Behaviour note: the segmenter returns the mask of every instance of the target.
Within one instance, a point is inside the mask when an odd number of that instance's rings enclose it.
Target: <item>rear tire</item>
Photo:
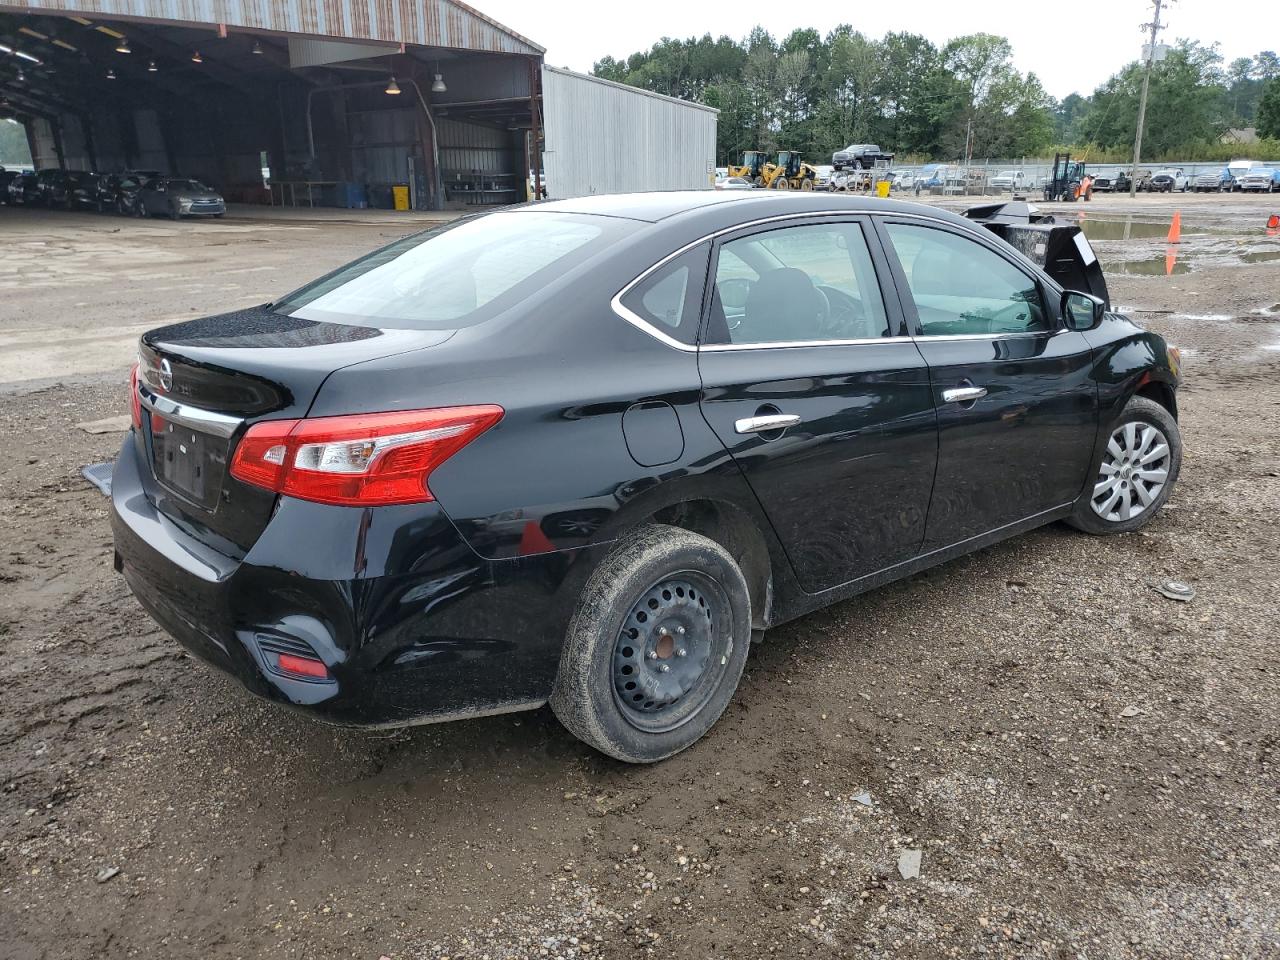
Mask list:
[[[655,524],[644,526],[622,540],[587,581],[569,627],[550,705],[562,724],[578,738],[611,757],[630,763],[653,763],[681,751],[701,738],[721,716],[736,688],[744,668],[751,637],[751,611],[747,582],[733,557],[717,542],[680,528]]]
[[[1169,499],[1179,475],[1182,457],[1182,443],[1177,421],[1162,405],[1142,397],[1133,397],[1110,428],[1110,440],[1095,462],[1088,487],[1077,502],[1067,523],[1082,531],[1094,535],[1108,535],[1133,532],[1146,525]]]

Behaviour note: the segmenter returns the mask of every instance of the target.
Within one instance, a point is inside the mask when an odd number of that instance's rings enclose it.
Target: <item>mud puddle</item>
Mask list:
[[[1098,217],[1086,215],[1078,219],[1078,224],[1091,241],[1117,241],[1167,238],[1170,231],[1171,220],[1160,220],[1140,219],[1132,217]],[[1182,235],[1207,235],[1215,232],[1204,225],[1189,224],[1184,221],[1181,228]]]

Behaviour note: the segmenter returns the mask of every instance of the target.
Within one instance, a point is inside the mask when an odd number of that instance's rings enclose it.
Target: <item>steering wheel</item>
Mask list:
[[[1029,332],[1033,325],[1032,306],[1024,302],[1013,302],[989,314],[969,315],[964,318],[971,323],[976,321],[984,323],[986,328],[983,332],[992,334]]]
[[[861,339],[875,334],[863,332],[868,324],[866,310],[860,299],[830,286],[817,286],[816,289],[823,295],[827,305],[827,314],[820,324],[820,329],[830,339]]]
[[[743,312],[731,315],[724,309],[726,324],[731,331],[739,328],[745,318],[745,306],[749,297],[754,281],[747,278],[730,278],[717,282],[717,287],[722,309],[730,306]]]

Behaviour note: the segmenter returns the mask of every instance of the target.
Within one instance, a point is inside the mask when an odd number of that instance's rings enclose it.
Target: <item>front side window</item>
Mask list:
[[[888,317],[864,234],[857,223],[792,226],[736,239],[723,245],[718,256],[708,337],[708,343],[757,344],[867,339],[890,336]]]
[[[626,221],[585,215],[530,212],[501,212],[465,220],[395,242],[287,296],[276,305],[277,312],[314,321],[409,329],[444,330],[475,325],[509,308],[588,258],[624,233]]]
[[[1051,328],[1036,281],[1003,258],[976,241],[949,232],[928,227],[894,223],[886,225],[891,241],[904,270],[924,336],[991,335],[1047,331]]]

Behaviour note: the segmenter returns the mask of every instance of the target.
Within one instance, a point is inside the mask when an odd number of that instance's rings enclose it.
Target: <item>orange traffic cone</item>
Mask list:
[[[1168,244],[1176,244],[1180,242],[1181,224],[1181,218],[1180,211],[1175,211],[1167,239]]]
[[[1267,221],[1267,229],[1280,229],[1280,214],[1272,214]]]

